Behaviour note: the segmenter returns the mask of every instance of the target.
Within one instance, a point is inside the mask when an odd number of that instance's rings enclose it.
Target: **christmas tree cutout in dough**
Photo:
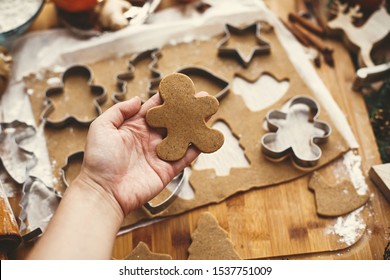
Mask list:
[[[172,258],[170,255],[164,254],[155,253],[151,252],[149,248],[146,243],[142,242],[139,242],[138,244],[128,256],[123,259],[128,260],[172,260]]]
[[[221,121],[218,121],[211,127],[218,130],[224,134],[225,141],[221,148],[217,151],[211,154],[201,154],[196,161],[193,167],[195,170],[214,169],[217,176],[228,176],[231,168],[245,168],[250,166],[248,161],[239,142],[232,132],[228,125]]]
[[[189,254],[188,260],[237,260],[241,259],[235,250],[233,244],[230,240],[227,233],[224,229],[219,226],[218,222],[214,216],[210,212],[205,212],[200,216],[196,230],[191,234],[192,242],[188,250]]]

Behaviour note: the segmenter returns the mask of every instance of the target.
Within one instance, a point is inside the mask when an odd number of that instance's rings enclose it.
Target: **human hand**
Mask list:
[[[141,106],[141,100],[137,97],[114,105],[95,120],[90,126],[87,138],[82,168],[78,178],[92,188],[104,189],[113,202],[117,202],[125,215],[155,197],[167,184],[199,155],[199,151],[192,145],[181,160],[173,162],[167,162],[159,159],[156,153],[156,147],[162,140],[161,131],[149,127],[145,120],[146,112],[151,108],[162,103],[160,97],[156,94]],[[208,95],[204,91],[197,95]]]

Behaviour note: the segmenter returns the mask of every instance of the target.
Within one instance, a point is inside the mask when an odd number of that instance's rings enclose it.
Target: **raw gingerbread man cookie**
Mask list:
[[[207,153],[215,152],[223,145],[224,137],[222,133],[217,130],[209,128],[206,124],[205,118],[215,114],[218,108],[219,104],[218,100],[212,96],[195,97],[195,87],[192,81],[188,76],[178,73],[167,75],[160,83],[159,88],[159,93],[163,101],[162,105],[152,108],[147,112],[146,121],[151,127],[167,129],[167,136],[157,147],[156,151],[159,158],[166,161],[175,161],[182,158],[191,144],[195,146],[201,151]]]

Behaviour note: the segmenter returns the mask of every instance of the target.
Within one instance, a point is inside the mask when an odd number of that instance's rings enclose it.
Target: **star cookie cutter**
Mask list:
[[[141,97],[142,102],[145,102],[146,100],[157,92],[157,86],[161,79],[161,73],[153,66],[157,63],[159,50],[157,49],[152,49],[136,54],[129,60],[128,65],[128,71],[127,71],[116,76],[117,86],[120,91],[112,95],[112,100],[116,103],[126,100],[128,82],[135,78],[136,65],[149,58],[151,61],[148,65],[152,77],[145,89],[146,91],[146,95]],[[140,93],[133,93],[134,95],[138,95]]]
[[[261,22],[257,22],[253,24],[243,28],[239,28],[228,24],[225,25],[225,37],[219,42],[217,46],[218,48],[218,52],[219,56],[233,56],[238,58],[240,62],[244,67],[248,67],[254,55],[259,54],[269,54],[271,49],[270,44],[262,39],[260,35]],[[239,36],[246,35],[248,33],[255,34],[257,46],[252,47],[252,49],[246,57],[240,49],[233,47],[229,47],[228,43],[232,36],[232,34]]]
[[[278,110],[274,110],[267,113],[266,120],[268,127],[271,132],[264,135],[261,140],[262,150],[267,157],[276,161],[280,161],[291,155],[294,163],[300,167],[307,168],[314,167],[318,162],[322,155],[322,151],[317,145],[326,143],[331,133],[331,128],[326,122],[316,121],[320,111],[317,101],[305,96],[297,96],[292,99],[288,105],[289,112],[286,113]],[[300,119],[290,117],[289,113],[295,105],[305,105],[310,110],[305,113],[306,121],[312,127],[304,127],[302,124],[293,126],[293,122]],[[306,135],[308,142],[302,140]],[[303,111],[299,111],[302,122],[302,115]],[[291,132],[291,126],[296,130]],[[307,149],[301,149],[306,144]]]
[[[104,103],[107,98],[107,94],[103,86],[93,85],[93,73],[91,69],[87,66],[83,65],[75,65],[68,68],[62,75],[61,80],[62,82],[60,86],[51,87],[46,90],[45,96],[45,100],[47,105],[45,109],[42,114],[41,119],[46,123],[53,126],[60,127],[65,125],[70,122],[75,121],[80,124],[85,125],[89,125],[96,117],[102,113],[100,105]],[[81,119],[76,115],[68,113],[63,117],[59,120],[56,121],[50,120],[49,116],[55,109],[54,104],[49,97],[65,93],[65,82],[71,78],[76,76],[80,76],[85,78],[89,87],[90,91],[95,96],[93,103],[96,110],[96,116],[92,119]]]
[[[150,201],[146,203],[143,205],[150,213],[154,215],[159,213],[163,211],[169,207],[174,201],[178,196],[182,189],[184,185],[184,181],[186,177],[185,174],[187,172],[185,167],[169,184],[176,184],[174,190],[170,193],[171,194],[162,201],[155,204],[151,203]]]
[[[222,98],[228,94],[230,88],[230,84],[226,81],[210,72],[205,69],[198,67],[187,67],[179,70],[176,72],[184,74],[190,77],[192,81],[196,84],[196,80],[201,79],[212,81],[214,85],[219,89],[214,92],[208,92],[208,93],[216,98],[220,101]]]

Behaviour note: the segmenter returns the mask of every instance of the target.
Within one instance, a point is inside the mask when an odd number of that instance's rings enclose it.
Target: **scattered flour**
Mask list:
[[[349,246],[355,243],[360,235],[361,231],[365,229],[366,225],[364,221],[360,216],[360,213],[364,207],[361,207],[348,215],[343,217],[338,217],[335,225],[331,227],[326,229],[326,234],[335,234],[341,237],[338,242],[345,243]]]
[[[350,151],[343,155],[343,164],[344,164],[346,168],[350,178],[358,194],[362,195],[367,193],[368,191],[368,187],[365,181],[365,177],[363,175],[361,168],[361,162],[362,160],[360,155],[356,154],[352,151]]]
[[[345,243],[349,246],[355,243],[360,235],[361,237],[361,231],[365,229],[366,225],[363,219],[360,214],[364,207],[364,206],[347,215],[346,216],[338,217],[336,223],[331,227],[326,229],[326,234],[335,234],[340,236],[339,242]],[[368,187],[366,183],[362,172],[361,165],[362,160],[360,155],[359,155],[353,151],[350,151],[343,155],[343,163],[344,167],[358,194],[362,195],[368,193]]]

